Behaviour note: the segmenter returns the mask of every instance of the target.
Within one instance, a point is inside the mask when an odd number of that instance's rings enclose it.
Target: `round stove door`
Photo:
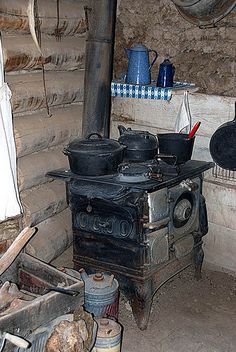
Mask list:
[[[173,210],[173,223],[175,228],[179,228],[183,226],[188,222],[191,217],[193,212],[194,202],[194,198],[192,194],[190,193],[183,193],[177,200],[175,204],[175,206]]]
[[[169,228],[170,240],[174,241],[179,238],[186,234],[188,234],[198,229],[199,223],[199,206],[200,196],[201,182],[200,178],[195,178],[193,181],[196,186],[193,191],[188,190],[182,186],[178,185],[174,187],[169,189],[169,193],[170,219]]]

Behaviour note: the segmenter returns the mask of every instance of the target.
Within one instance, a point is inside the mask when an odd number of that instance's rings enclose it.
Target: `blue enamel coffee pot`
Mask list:
[[[166,87],[173,87],[173,80],[175,72],[175,68],[171,62],[170,63],[169,59],[165,59],[160,65],[158,77],[157,82],[157,86],[165,88]]]
[[[133,47],[129,49],[125,49],[128,57],[128,69],[126,79],[126,83],[131,84],[147,85],[151,83],[151,69],[154,64],[156,60],[158,55],[156,51],[155,50],[147,49],[144,45],[138,44]],[[154,52],[155,56],[151,64],[151,66],[149,62],[149,54],[150,52]]]

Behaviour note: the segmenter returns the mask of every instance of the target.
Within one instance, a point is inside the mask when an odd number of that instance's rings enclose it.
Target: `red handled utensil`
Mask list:
[[[193,127],[191,131],[189,132],[188,137],[189,139],[193,138],[199,128],[201,124],[201,123],[199,120]]]

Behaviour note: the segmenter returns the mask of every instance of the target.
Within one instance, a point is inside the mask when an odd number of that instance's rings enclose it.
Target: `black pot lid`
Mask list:
[[[129,148],[127,149],[136,150],[152,150],[157,148],[157,140],[155,136],[147,131],[135,130],[133,130],[128,128],[125,133],[120,136],[118,140],[120,143],[125,145]]]
[[[108,152],[115,151],[121,148],[121,146],[119,142],[115,140],[106,138],[103,138],[100,134],[96,133],[91,133],[93,134],[88,135],[86,139],[82,139],[78,137],[76,138],[70,143],[69,144],[66,149],[71,152],[93,152],[97,154],[97,153],[102,152]]]

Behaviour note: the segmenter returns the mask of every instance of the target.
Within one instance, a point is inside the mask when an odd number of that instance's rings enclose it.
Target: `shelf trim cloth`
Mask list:
[[[12,112],[10,103],[11,93],[10,89],[5,81],[4,72],[2,40],[0,35],[0,160],[1,164],[0,181],[0,221],[3,221],[9,218],[22,214],[22,206],[20,201],[17,183],[16,160],[16,151],[13,131]]]
[[[115,97],[130,98],[142,99],[161,100],[169,101],[172,97],[173,91],[186,89],[190,89],[195,88],[195,84],[186,82],[174,82],[173,87],[165,88],[157,87],[155,80],[149,85],[142,85],[128,84],[121,80],[113,80],[111,83],[111,96]]]

